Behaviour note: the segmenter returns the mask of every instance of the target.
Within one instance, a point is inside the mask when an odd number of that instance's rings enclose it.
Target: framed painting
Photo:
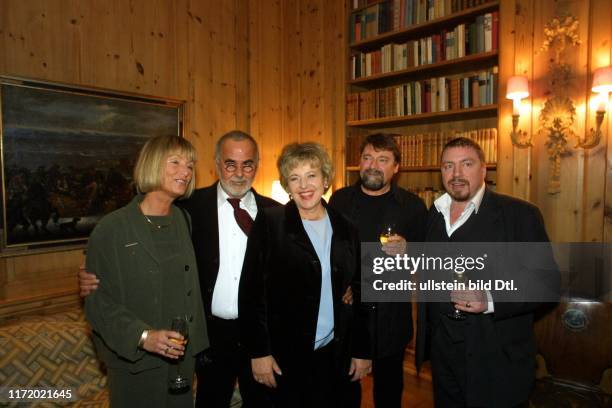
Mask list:
[[[100,218],[106,214],[127,204],[135,193],[132,177],[132,172],[140,149],[147,139],[158,135],[171,134],[182,135],[183,102],[179,101],[16,78],[0,77],[0,121],[2,188],[2,234],[3,248],[36,247],[52,246],[85,241]]]

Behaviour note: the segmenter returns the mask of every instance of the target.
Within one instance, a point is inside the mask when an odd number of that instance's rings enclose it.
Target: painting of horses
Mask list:
[[[0,95],[2,158],[2,210],[3,248],[51,246],[85,241],[102,216],[127,204],[135,193],[132,171],[140,149],[147,139],[159,135],[182,133],[182,102],[95,89],[80,88],[20,79],[0,77]]]

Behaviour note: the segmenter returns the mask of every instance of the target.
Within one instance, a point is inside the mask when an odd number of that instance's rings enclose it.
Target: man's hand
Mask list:
[[[346,290],[342,298],[342,301],[344,304],[351,305],[353,304],[353,294],[352,289],[349,285]]]
[[[387,242],[382,245],[382,249],[386,254],[390,256],[401,255],[405,253],[407,245],[406,239],[399,235],[395,234],[388,237]]]
[[[269,355],[264,357],[251,359],[252,366],[252,370],[254,378],[257,382],[265,385],[272,388],[276,388],[277,386],[274,375],[275,372],[278,375],[282,375],[282,372],[280,368],[272,355]]]
[[[177,359],[184,355],[184,337],[180,334],[178,332],[166,330],[148,330],[148,334],[142,348],[148,352],[157,354],[170,359]]]
[[[466,291],[451,291],[451,301],[455,304],[454,307],[459,310],[469,313],[480,313],[485,312],[488,308],[488,300],[485,291]]]
[[[351,381],[358,381],[370,373],[372,369],[372,361],[367,359],[352,358],[350,367],[348,375],[352,376]]]
[[[98,288],[99,281],[95,274],[89,273],[85,268],[84,262],[79,268],[78,276],[79,280],[80,296],[82,297],[86,297]]]

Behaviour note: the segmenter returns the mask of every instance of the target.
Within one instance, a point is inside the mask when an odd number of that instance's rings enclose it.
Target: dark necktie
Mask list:
[[[253,224],[253,220],[247,211],[240,207],[240,199],[236,198],[227,198],[228,201],[232,206],[234,210],[234,216],[236,221],[238,225],[247,236],[249,235],[251,228]]]

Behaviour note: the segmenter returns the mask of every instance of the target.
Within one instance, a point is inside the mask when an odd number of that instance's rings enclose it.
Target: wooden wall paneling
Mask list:
[[[194,74],[192,79],[193,83],[192,132],[196,137],[192,140],[198,151],[201,164],[197,167],[207,169],[198,179],[198,185],[207,185],[215,179],[214,164],[214,145],[219,136],[225,132],[234,128],[236,123],[234,116],[236,99],[234,73],[235,54],[233,47],[235,22],[232,15],[234,2],[217,3],[215,8],[204,2],[194,1],[189,5],[190,49],[190,69]]]
[[[516,10],[514,24],[515,39],[514,50],[514,73],[510,75],[524,75],[529,79],[529,83],[533,85],[532,65],[534,49],[534,12],[535,2],[528,0],[518,0],[516,3]],[[512,195],[527,200],[530,198],[531,175],[532,169],[532,147],[524,148],[513,146],[513,176]],[[527,132],[528,135],[533,137],[531,111],[530,107],[533,96],[531,95],[524,100],[519,125],[519,129]],[[512,120],[512,110],[509,111],[509,117],[510,123]]]
[[[606,156],[608,144],[608,128],[605,120],[602,126],[603,137],[599,145],[592,149],[584,152],[584,203],[583,240],[589,242],[601,242],[604,238],[604,219],[606,171]],[[610,16],[612,12],[612,5],[609,1],[601,0],[591,0],[589,15],[589,53],[585,89],[585,103],[586,119],[585,134],[589,133],[591,128],[595,128],[595,116],[596,106],[590,102],[596,95],[591,91],[592,83],[592,72],[597,68],[611,65],[610,52],[610,43],[612,39],[610,23]]]
[[[185,115],[185,134],[196,146],[200,154],[198,166],[198,185],[207,184],[215,178],[212,158],[213,143],[222,132],[238,127],[248,129],[249,113],[248,94],[248,29],[244,23],[248,17],[248,9],[244,1],[224,2],[185,0],[168,1],[122,0],[94,0],[87,2],[64,0],[36,0],[25,2],[7,0],[0,3],[0,74],[11,75],[187,100]],[[35,254],[0,258],[0,309],[13,313],[20,308],[29,310],[58,302],[66,302],[66,291],[76,294],[76,271],[82,260],[81,251],[67,251],[47,255]],[[37,272],[38,263],[51,265],[48,269],[32,278],[31,271]],[[42,300],[25,300],[37,293],[44,293]]]
[[[54,78],[61,81],[68,81],[75,76],[74,68],[79,65],[75,63],[77,49],[73,48],[74,37],[67,34],[72,28],[66,15],[62,13],[62,5],[60,1],[48,2],[42,0],[30,2],[30,7],[19,7],[21,2],[13,0],[3,1],[1,17],[2,25],[0,29],[3,39],[3,62],[0,66],[4,74],[23,75],[44,79]]]
[[[575,15],[580,23],[579,27],[581,46],[575,48],[569,53],[572,66],[575,76],[572,89],[572,98],[576,106],[576,115],[575,132],[582,137],[587,133],[586,107],[589,100],[591,85],[589,78],[590,61],[593,43],[591,26],[590,9],[594,2],[590,1],[576,1],[570,4],[570,13]],[[600,176],[591,177],[590,173],[597,160],[596,158],[589,158],[593,152],[575,147],[577,142],[577,138],[570,138],[568,145],[572,146],[575,169],[569,172],[567,180],[561,179],[562,186],[567,184],[573,196],[568,196],[566,201],[569,205],[565,207],[577,216],[575,230],[565,230],[563,241],[571,241],[577,239],[581,241],[587,240],[586,233],[588,221],[598,214],[587,207],[589,192],[599,194],[601,203],[602,191],[594,192],[591,188]],[[595,234],[599,236],[595,241],[601,241],[601,227]],[[597,220],[601,223],[601,217]]]
[[[291,141],[298,141],[301,135],[302,101],[302,95],[301,91],[302,87],[301,76],[303,35],[302,31],[303,23],[300,17],[301,13],[300,0],[286,0],[282,2],[282,22],[283,26],[282,35],[283,40],[282,47],[282,65],[281,69],[282,87],[281,101],[282,111],[282,116],[281,139],[283,145]]]
[[[535,96],[533,101],[534,125],[538,130],[541,124],[539,120],[541,110],[550,92],[566,91],[565,95],[571,98],[577,109],[573,129],[578,134],[584,134],[584,114],[580,114],[580,104],[584,102],[584,75],[586,67],[579,61],[586,61],[586,47],[584,43],[588,38],[588,2],[577,1],[557,2],[551,7],[550,3],[545,1],[537,1],[535,9],[534,51],[533,61],[534,71],[533,92]],[[560,192],[555,194],[548,194],[548,184],[550,173],[549,158],[545,144],[549,137],[546,133],[536,136],[535,160],[538,162],[537,175],[533,175],[538,184],[531,196],[543,213],[549,233],[554,240],[564,242],[579,239],[582,228],[582,202],[580,194],[582,183],[582,173],[579,169],[578,151],[574,147],[576,139],[570,136],[567,138],[568,154],[561,159]],[[565,15],[566,12],[579,18],[579,36],[584,45],[580,47],[568,47],[561,57],[563,62],[569,64],[572,70],[571,86],[566,87],[556,85],[551,87],[548,80],[551,76],[549,62],[553,51],[540,51],[544,38],[544,26],[556,16]],[[538,131],[534,130],[534,136]]]
[[[299,141],[309,141],[323,143],[322,103],[322,87],[324,63],[322,56],[323,45],[322,40],[322,17],[324,0],[299,0],[299,14],[301,38],[301,54],[300,81],[301,85],[300,126]]]
[[[604,227],[604,242],[608,243],[612,243],[612,135],[610,131],[612,128],[612,121],[611,117],[612,109],[612,105],[608,100],[608,109],[604,121],[605,128],[607,131],[607,153],[605,178],[606,178],[605,182],[604,217],[603,221]],[[610,65],[612,65],[612,31],[607,44],[609,51]],[[608,21],[612,21],[612,10],[608,10]],[[612,302],[612,292],[607,300]]]
[[[250,122],[251,133],[257,139],[260,149],[260,164],[257,177],[254,184],[256,189],[264,194],[270,194],[272,181],[278,179],[276,167],[276,156],[282,145],[281,128],[282,118],[281,114],[282,92],[283,84],[281,74],[282,59],[283,29],[282,11],[284,6],[281,2],[271,0],[249,2],[249,37],[250,107],[251,111]]]
[[[508,194],[512,194],[513,184],[514,163],[513,160],[514,149],[509,136],[512,129],[512,102],[505,99],[506,84],[509,77],[514,75],[514,65],[515,43],[516,33],[514,29],[515,25],[515,21],[519,18],[516,14],[516,0],[506,0],[500,2],[499,11],[500,16],[499,23],[499,84],[498,88],[499,92],[498,97],[498,157],[497,161],[498,165],[497,180],[498,191]]]
[[[234,37],[235,57],[234,72],[235,82],[235,126],[236,128],[250,133],[250,110],[249,87],[249,67],[248,63],[249,49],[249,5],[247,1],[241,0],[234,0]]]
[[[323,117],[325,141],[336,171],[332,185],[335,190],[344,186],[345,146],[345,88],[347,67],[345,66],[348,54],[345,38],[346,5],[344,1],[323,2],[323,26],[324,32],[323,49],[324,55],[323,76],[324,80],[322,88],[323,100]]]
[[[544,25],[549,22],[552,17],[553,11],[547,14],[543,14],[543,8],[541,0],[534,12],[534,37],[533,74],[530,84],[530,95],[533,123],[533,132],[534,154],[532,158],[535,164],[532,173],[531,199],[540,209],[543,214],[547,231],[552,240],[556,240],[556,232],[558,219],[555,215],[556,207],[554,203],[559,197],[548,195],[547,190],[550,165],[546,145],[546,138],[539,134],[540,125],[539,118],[546,96],[550,93],[548,81],[549,75],[549,52],[540,51],[544,38]]]

